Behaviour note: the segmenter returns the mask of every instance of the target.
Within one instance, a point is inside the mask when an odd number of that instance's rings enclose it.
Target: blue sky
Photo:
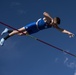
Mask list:
[[[16,35],[10,38],[6,41],[4,46],[2,47],[0,47],[0,75],[76,75],[76,58],[72,57],[73,56],[68,55],[56,50],[56,49],[50,47],[26,36],[20,36]],[[46,1],[40,0],[4,0],[0,0],[0,21],[1,21],[12,26],[16,28],[20,28],[20,27],[24,26],[29,23],[35,21],[40,18],[44,16],[42,15],[44,11],[48,12],[52,17],[58,16],[61,18],[61,22],[60,27],[68,30],[76,34],[75,30],[76,26],[76,6],[76,1],[74,0],[44,0]],[[76,54],[76,37],[72,38],[69,38],[68,35],[62,33],[58,31],[53,28],[50,29],[44,30],[43,30],[35,34],[32,34],[32,36],[34,36],[51,44],[63,49],[72,53]],[[0,24],[0,33],[6,27]],[[8,34],[5,34],[4,36],[0,36],[0,40],[3,37]]]

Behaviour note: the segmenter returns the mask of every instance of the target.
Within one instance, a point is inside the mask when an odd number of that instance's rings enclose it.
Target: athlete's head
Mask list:
[[[54,19],[54,23],[58,25],[59,23],[60,25],[60,18],[59,17],[55,17]]]

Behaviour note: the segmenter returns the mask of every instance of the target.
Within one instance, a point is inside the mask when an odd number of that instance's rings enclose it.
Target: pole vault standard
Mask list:
[[[76,57],[76,55],[73,54],[62,49],[53,45],[41,40],[33,36],[29,35],[26,35],[38,41],[51,47],[55,48],[55,49],[65,53],[70,55],[74,57]],[[0,22],[0,24],[1,24],[10,28],[18,31],[17,29],[9,25],[2,22]],[[23,32],[22,33],[25,35]],[[21,32],[20,31],[20,33],[21,33]]]

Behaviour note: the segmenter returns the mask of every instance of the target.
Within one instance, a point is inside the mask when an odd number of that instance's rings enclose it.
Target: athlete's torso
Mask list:
[[[51,26],[47,23],[41,18],[36,21],[38,22],[33,22],[29,24],[28,24],[25,26],[24,27],[26,31],[30,34],[32,34],[44,29],[51,28]]]
[[[51,26],[46,22],[45,22],[43,18],[39,18],[41,19],[38,19],[36,23],[37,26],[40,30],[45,29],[53,27]]]

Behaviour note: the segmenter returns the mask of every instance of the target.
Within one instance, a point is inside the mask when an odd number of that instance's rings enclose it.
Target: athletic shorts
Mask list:
[[[30,34],[31,34],[35,33],[39,31],[39,29],[37,29],[37,27],[36,22],[31,22],[33,23],[28,24],[25,26],[24,27],[26,31]]]

